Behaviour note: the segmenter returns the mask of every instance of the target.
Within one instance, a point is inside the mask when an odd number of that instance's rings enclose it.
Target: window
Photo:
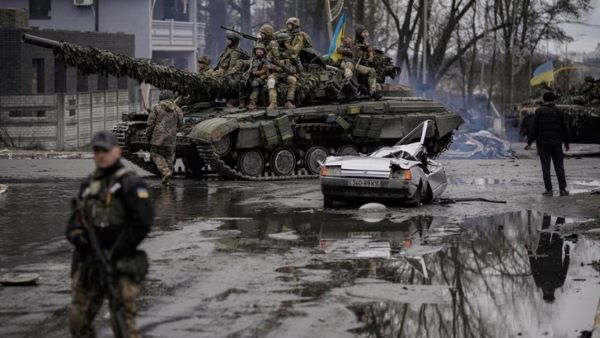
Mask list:
[[[80,71],[78,71],[77,80],[77,91],[82,92],[88,91],[88,77],[87,75],[83,75]]]
[[[108,90],[108,76],[105,76],[101,74],[100,73],[97,77],[97,90]]]
[[[55,93],[62,93],[66,92],[66,66],[62,63],[55,59],[54,66],[54,89]]]
[[[18,110],[14,111],[9,111],[9,117],[12,118],[32,118],[30,117],[45,118],[46,116],[46,111],[44,110],[39,110],[35,111],[27,110],[24,111]]]
[[[50,19],[51,5],[51,0],[29,0],[29,19]]]
[[[32,94],[40,94],[44,93],[44,58],[36,58],[32,60]]]

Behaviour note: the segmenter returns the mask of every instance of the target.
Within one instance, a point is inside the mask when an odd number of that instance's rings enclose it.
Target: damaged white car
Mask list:
[[[367,156],[346,156],[340,157],[330,156],[322,163],[320,173],[321,190],[323,194],[324,207],[332,207],[335,201],[342,201],[354,199],[388,199],[416,206],[433,200],[440,196],[447,187],[447,178],[443,167],[440,163],[428,158],[425,145],[428,129],[433,127],[433,121],[427,120],[420,124],[392,147],[383,147]]]

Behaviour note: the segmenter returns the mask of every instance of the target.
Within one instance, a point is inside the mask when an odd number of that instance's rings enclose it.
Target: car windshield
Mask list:
[[[424,137],[429,129],[433,126],[432,120],[427,120],[422,122],[415,128],[406,135],[398,142],[397,142],[395,146],[405,145],[416,142],[424,143]]]

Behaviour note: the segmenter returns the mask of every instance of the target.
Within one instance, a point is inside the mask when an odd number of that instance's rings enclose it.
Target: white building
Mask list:
[[[1,8],[25,8],[29,13],[29,26],[44,29],[55,29],[77,31],[91,31],[113,33],[121,32],[135,35],[135,58],[150,58],[154,61],[188,70],[195,70],[196,56],[203,53],[204,45],[204,23],[197,23],[197,0],[1,0]]]

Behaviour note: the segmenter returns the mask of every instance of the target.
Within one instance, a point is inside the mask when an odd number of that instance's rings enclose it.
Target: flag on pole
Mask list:
[[[549,61],[536,68],[530,81],[531,86],[536,86],[545,83],[549,85],[554,82],[554,70],[552,61]]]
[[[328,55],[332,61],[337,62],[341,57],[341,55],[337,53],[337,49],[342,42],[343,38],[344,38],[345,32],[347,13],[345,8],[340,15],[336,28],[329,46]]]

